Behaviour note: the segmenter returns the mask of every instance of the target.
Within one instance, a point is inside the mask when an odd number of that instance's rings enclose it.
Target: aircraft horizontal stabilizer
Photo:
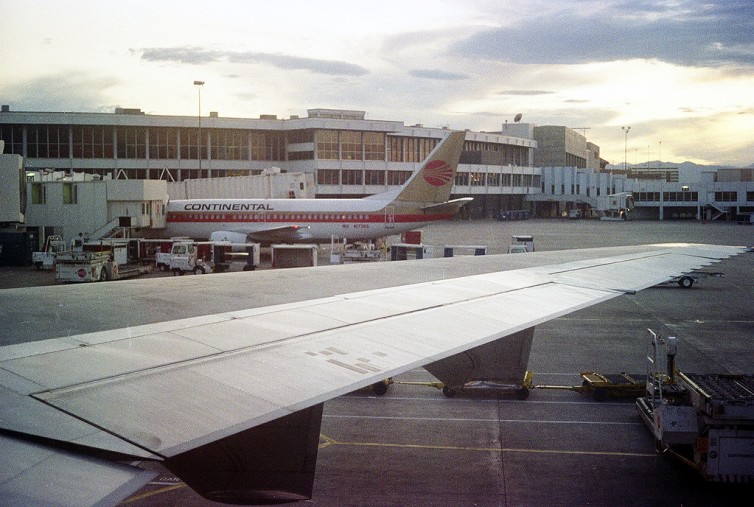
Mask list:
[[[473,200],[471,197],[467,197],[450,200],[442,203],[432,204],[421,207],[421,210],[426,213],[437,213],[444,214],[457,212],[461,207]]]

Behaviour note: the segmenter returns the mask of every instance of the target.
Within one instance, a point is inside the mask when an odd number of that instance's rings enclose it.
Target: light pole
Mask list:
[[[630,126],[622,126],[621,128],[624,132],[624,175],[628,176],[627,175],[627,135],[631,128]],[[611,180],[611,184],[612,186],[612,182]]]
[[[201,127],[201,87],[206,83],[203,81],[196,80],[192,83],[197,86],[198,92],[198,128],[197,143],[199,167],[199,178],[202,178],[202,172],[201,168],[202,160],[202,149],[201,142],[202,144]]]
[[[621,127],[624,132],[624,172],[627,172],[627,137],[629,132],[631,128],[631,126],[623,126]]]

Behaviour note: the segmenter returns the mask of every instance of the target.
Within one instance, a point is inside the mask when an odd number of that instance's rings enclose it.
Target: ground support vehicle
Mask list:
[[[676,345],[674,337],[664,338],[650,330],[651,340],[645,396],[638,398],[636,402],[637,411],[652,433],[658,451],[672,455],[699,472],[705,480],[715,482],[754,482],[754,375],[704,374],[685,373],[675,370],[675,353]],[[656,365],[663,354],[667,359],[667,367],[664,371]]]
[[[60,282],[81,282],[104,281],[118,277],[118,265],[112,260],[109,252],[99,252],[81,251],[79,252],[71,252],[57,256],[56,265],[56,280]]]
[[[683,288],[691,288],[695,283],[701,279],[711,277],[718,277],[723,276],[723,273],[719,272],[694,271],[692,272],[675,277],[660,285],[676,284]]]
[[[582,393],[591,394],[596,401],[604,401],[610,398],[629,398],[634,399],[643,394],[645,390],[646,376],[644,375],[623,372],[612,374],[600,373],[592,371],[580,372],[582,379],[581,385],[567,386],[556,385],[536,384],[529,386],[532,388],[570,390]]]
[[[63,240],[61,236],[53,235],[48,237],[47,238],[43,249],[44,250],[32,253],[32,263],[38,269],[54,269],[56,258],[59,254],[70,252],[70,246]]]
[[[260,263],[260,246],[256,243],[250,243],[236,244],[222,241],[202,242],[195,242],[187,239],[164,241],[160,248],[160,252],[155,253],[155,264],[162,271],[169,270],[175,274],[180,275],[190,272],[200,274],[227,271],[233,262],[242,262],[244,271],[256,269]],[[243,252],[232,251],[243,248]]]
[[[350,245],[346,245],[342,255],[343,262],[364,262],[381,261],[385,259],[385,254],[382,250],[375,248],[373,244],[369,243],[357,243]]]
[[[488,381],[473,381],[465,383],[462,387],[461,391],[484,391],[499,393],[503,392],[512,393],[520,400],[527,400],[531,389],[536,386],[532,385],[533,374],[527,370],[521,383],[511,384],[504,384]],[[397,381],[391,377],[370,386],[373,393],[379,396],[384,395],[387,391],[389,386],[394,384],[431,387],[442,391],[445,396],[451,398],[457,394],[456,390],[439,381],[434,382]]]
[[[193,242],[181,242],[173,244],[171,249],[169,258],[167,260],[167,267],[173,274],[182,275],[189,271],[195,274],[203,274],[212,272],[214,268],[214,264],[209,260],[205,260],[209,256]]]

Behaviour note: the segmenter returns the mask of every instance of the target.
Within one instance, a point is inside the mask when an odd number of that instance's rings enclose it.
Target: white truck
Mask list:
[[[237,244],[224,241],[196,242],[186,239],[173,239],[162,244],[161,249],[169,249],[165,252],[160,251],[155,254],[156,266],[162,271],[169,271],[179,275],[189,272],[196,274],[203,274],[213,272],[220,272],[228,270],[233,262],[244,262],[243,271],[256,269],[260,263],[260,245],[256,243]],[[233,252],[232,248],[244,248],[246,252]]]
[[[628,220],[629,212],[634,209],[634,200],[633,195],[629,192],[622,192],[598,197],[597,208],[601,215],[599,220],[616,221]]]
[[[203,274],[212,272],[214,269],[214,264],[211,260],[207,260],[200,254],[198,245],[193,242],[185,241],[179,241],[172,245],[170,252],[164,254],[158,252],[156,260],[158,266],[163,266],[175,274],[183,275],[187,272],[192,272],[195,274]]]
[[[104,281],[118,277],[118,265],[112,259],[111,253],[106,251],[101,252],[81,251],[79,252],[70,252],[63,254],[57,256],[55,267],[56,269],[56,280],[63,283],[76,282],[83,282]]]
[[[51,235],[45,240],[45,244],[43,250],[32,253],[32,263],[38,269],[52,269],[55,265],[57,255],[71,251],[69,245],[63,240],[61,236],[55,235]]]

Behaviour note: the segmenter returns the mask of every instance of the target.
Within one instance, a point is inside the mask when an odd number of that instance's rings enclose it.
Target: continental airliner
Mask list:
[[[351,240],[366,240],[402,233],[429,223],[452,218],[461,207],[473,199],[469,198],[449,199],[465,138],[465,132],[452,132],[436,146],[418,170],[401,187],[360,199],[198,199],[170,201],[167,206],[167,225],[165,233],[174,237],[182,236],[240,243],[251,241],[266,243],[275,242],[299,243],[304,242],[327,242],[334,236]]]

